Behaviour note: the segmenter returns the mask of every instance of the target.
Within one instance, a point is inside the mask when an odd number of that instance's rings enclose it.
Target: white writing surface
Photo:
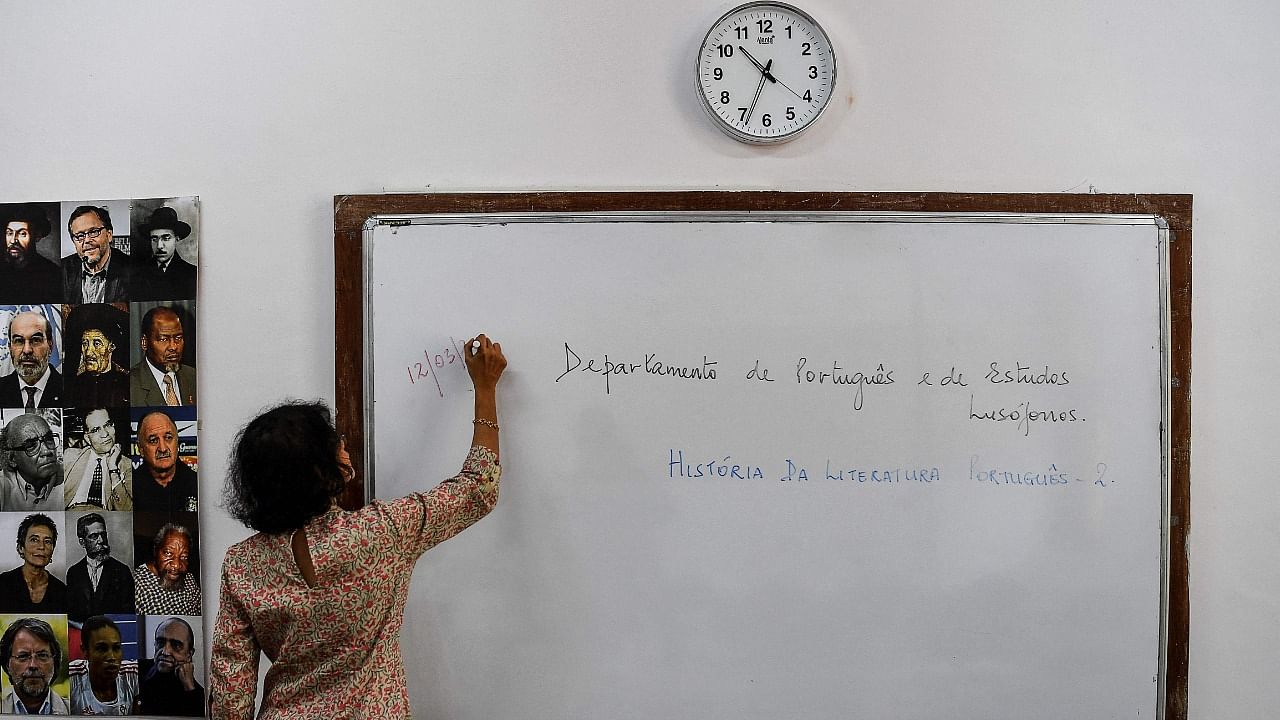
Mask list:
[[[1165,507],[1162,234],[1152,217],[1111,220],[843,215],[796,219],[524,222],[520,220],[379,225],[366,233],[371,463],[377,497],[395,497],[457,472],[469,440],[472,396],[460,354],[466,337],[483,330],[501,343],[511,363],[498,394],[504,471],[499,506],[481,523],[425,555],[416,572],[402,640],[417,718],[1155,718],[1159,688]]]

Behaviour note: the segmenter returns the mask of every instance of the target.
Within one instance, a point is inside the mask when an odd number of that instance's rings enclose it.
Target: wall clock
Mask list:
[[[793,139],[812,125],[828,105],[835,87],[836,59],[827,34],[813,18],[797,8],[781,2],[748,2],[727,12],[712,25],[703,40],[698,53],[695,79],[702,105],[720,129],[737,140],[750,143],[777,143]]]

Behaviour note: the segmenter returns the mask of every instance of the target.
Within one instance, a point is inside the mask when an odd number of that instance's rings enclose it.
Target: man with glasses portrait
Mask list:
[[[0,662],[9,678],[12,689],[0,704],[0,711],[6,714],[65,715],[70,713],[69,702],[51,689],[59,671],[63,653],[52,627],[43,619],[27,617],[14,621],[0,638]]]
[[[58,458],[60,438],[41,414],[25,413],[15,417],[0,432],[0,461],[3,465],[3,474],[0,478],[0,511],[62,511],[65,507],[62,470]]]
[[[66,302],[73,304],[122,302],[127,301],[133,272],[131,257],[112,247],[113,232],[110,214],[106,208],[85,205],[78,207],[72,212],[68,221],[68,231],[76,251],[75,255],[64,257],[61,261]]]
[[[93,508],[112,511],[133,509],[132,465],[117,439],[117,421],[107,409],[95,408],[84,414],[82,442],[79,447],[67,447],[64,457],[64,466],[67,480],[65,484],[65,509],[84,509]],[[121,419],[122,425],[127,432],[128,428]]]
[[[14,313],[8,324],[8,348],[14,371],[0,378],[0,408],[22,408],[29,412],[42,408],[57,408],[62,406],[63,379],[58,370],[51,365],[50,359],[56,347],[55,329],[43,313],[32,311]]]

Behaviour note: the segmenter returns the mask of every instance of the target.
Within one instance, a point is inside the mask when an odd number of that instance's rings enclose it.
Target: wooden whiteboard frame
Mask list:
[[[1190,530],[1192,196],[1179,194],[1023,194],[679,191],[675,192],[541,192],[342,195],[334,197],[336,422],[345,435],[355,469],[363,478],[366,465],[364,451],[365,274],[363,268],[363,231],[372,216],[483,213],[679,212],[726,213],[742,212],[801,213],[820,211],[1152,215],[1164,219],[1169,231],[1168,297],[1170,328],[1169,344],[1170,452],[1169,460],[1168,597],[1163,708],[1166,720],[1187,720],[1189,609],[1187,538]],[[364,504],[363,492],[354,487],[343,500],[344,507],[353,508]]]

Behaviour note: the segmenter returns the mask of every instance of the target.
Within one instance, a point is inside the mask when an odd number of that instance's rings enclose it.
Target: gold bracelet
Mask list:
[[[491,420],[485,419],[473,419],[473,424],[489,427],[496,431],[500,430],[499,425],[495,422]]]

